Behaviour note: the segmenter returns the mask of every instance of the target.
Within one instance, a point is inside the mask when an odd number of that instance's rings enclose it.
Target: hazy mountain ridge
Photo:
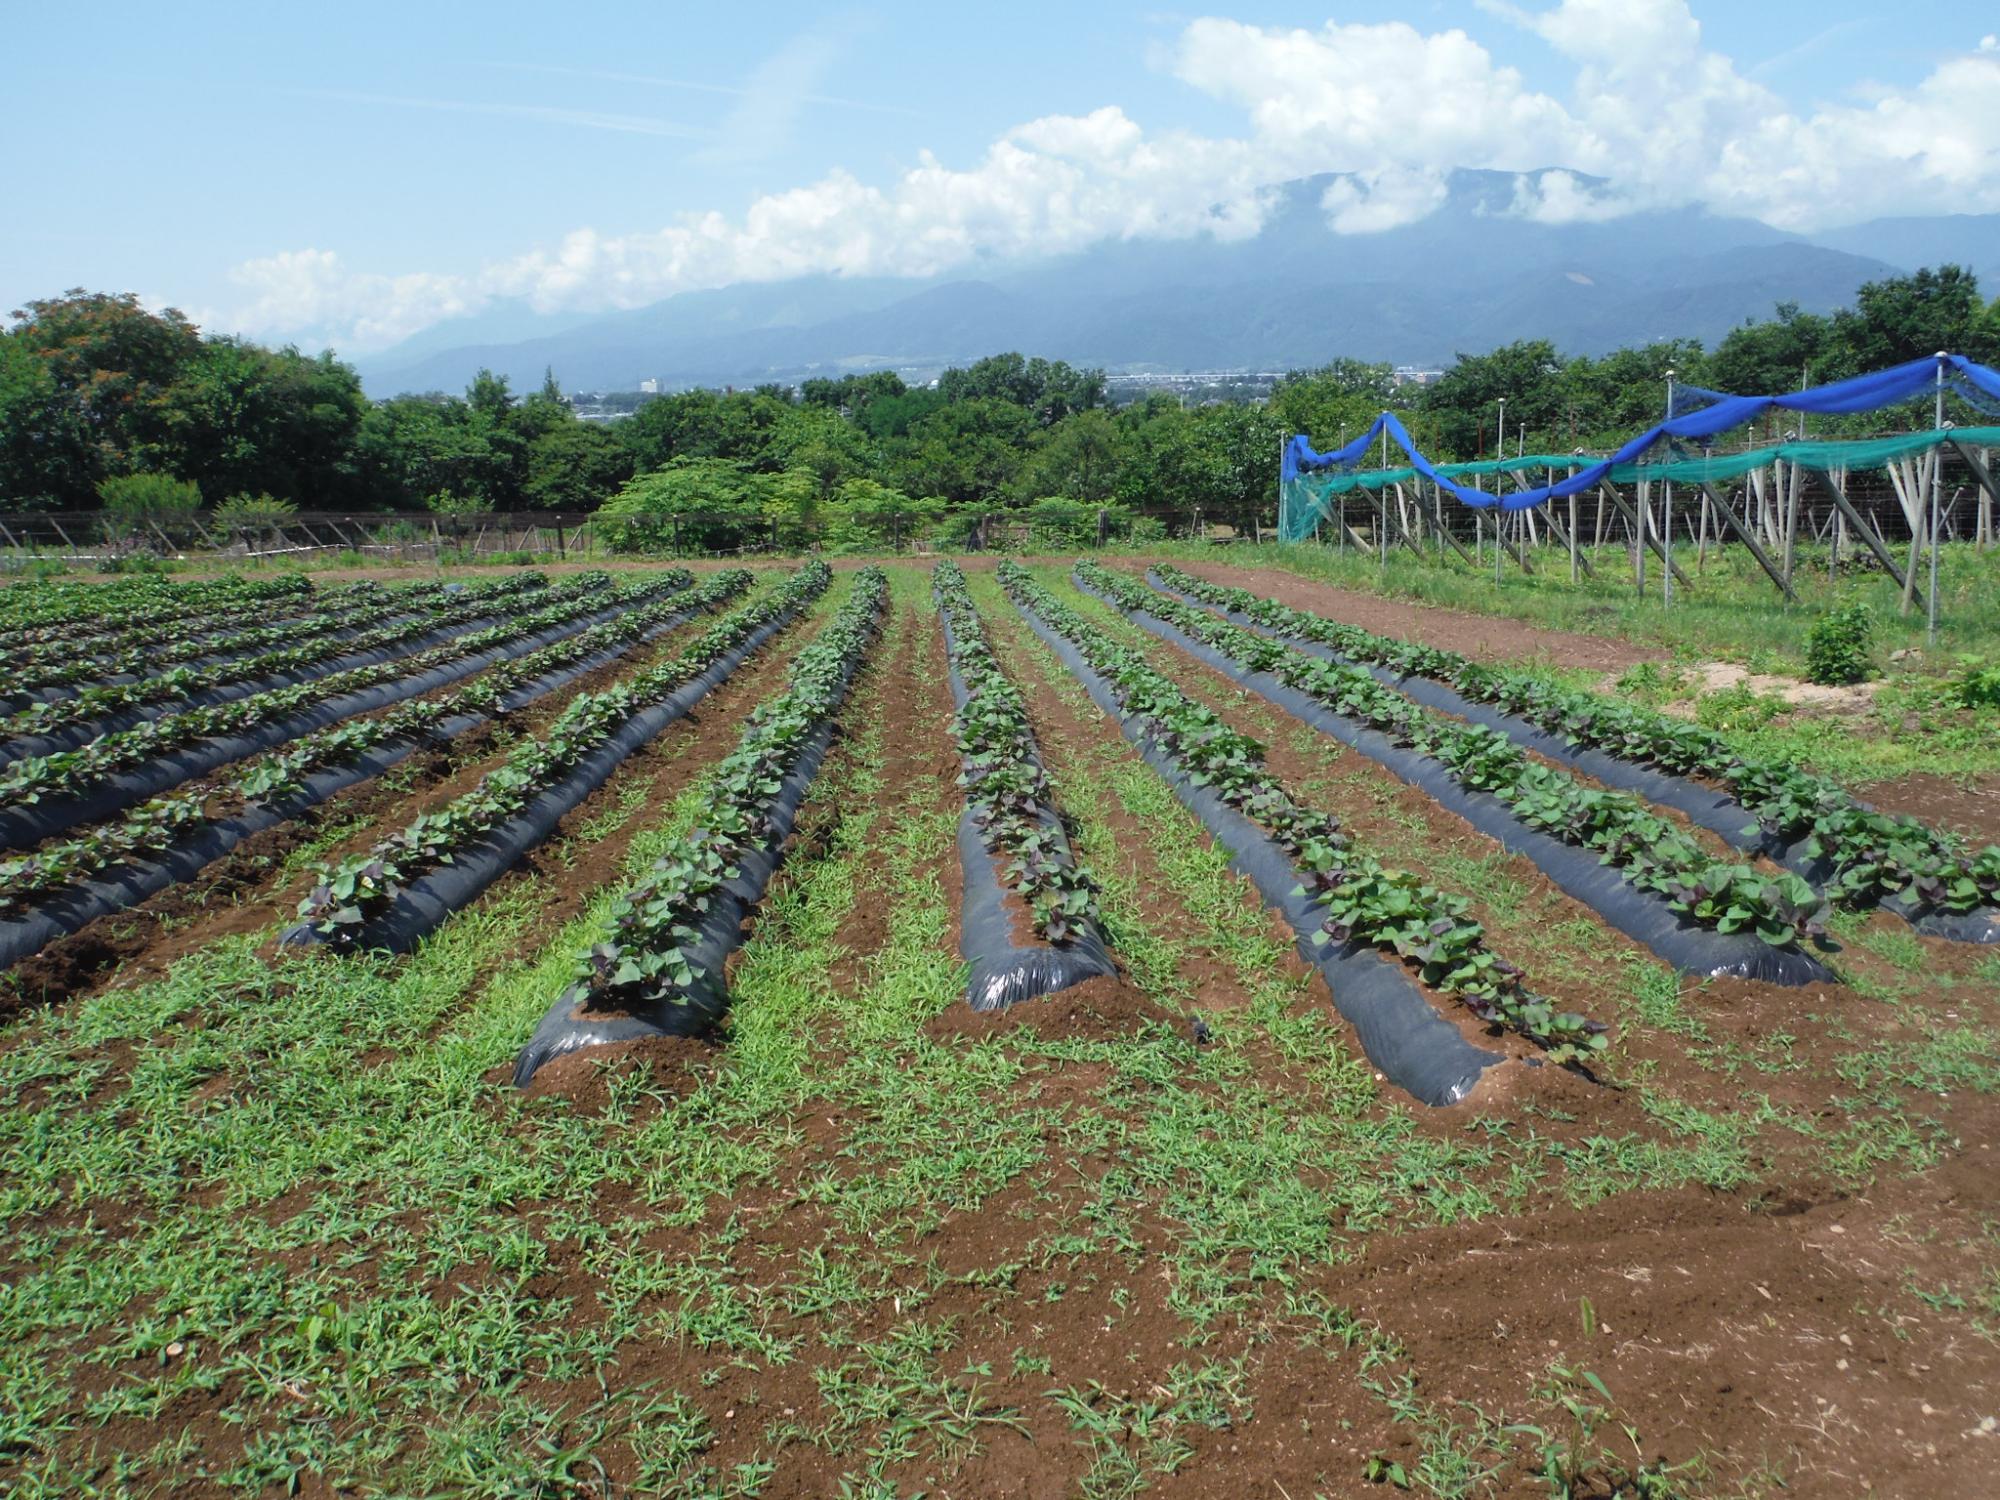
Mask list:
[[[1321,205],[1333,175],[1285,183],[1260,235],[1231,245],[1206,240],[1108,242],[1075,254],[931,281],[821,276],[687,293],[636,310],[589,319],[548,318],[505,306],[464,322],[459,339],[446,324],[358,364],[372,393],[463,388],[482,365],[532,386],[550,366],[568,390],[631,389],[650,377],[668,388],[690,384],[746,384],[882,366],[924,371],[1010,348],[1114,369],[1286,368],[1343,356],[1432,365],[1520,338],[1547,337],[1567,352],[1592,354],[1660,338],[1690,336],[1712,343],[1746,318],[1766,317],[1781,299],[1821,312],[1846,304],[1863,281],[1949,259],[1972,265],[1991,290],[2000,290],[2000,215],[1885,220],[1808,237],[1699,210],[1655,211],[1597,222],[1549,225],[1512,215],[1515,173],[1453,173],[1445,207],[1417,224],[1370,235],[1335,235]],[[500,329],[547,327],[540,337],[506,340]]]

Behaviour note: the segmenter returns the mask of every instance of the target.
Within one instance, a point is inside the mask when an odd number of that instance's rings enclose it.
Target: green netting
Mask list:
[[[1920,455],[1952,439],[1976,447],[2000,447],[2000,425],[1911,433],[1882,439],[1791,442],[1742,452],[1617,465],[1610,476],[1619,485],[1647,481],[1693,484],[1726,482],[1779,461],[1821,471],[1878,469],[1898,460]],[[1376,491],[1416,479],[1416,470],[1408,466],[1394,469],[1301,475],[1280,485],[1280,534],[1287,541],[1299,540],[1315,531],[1329,513],[1329,502],[1353,490]],[[1479,475],[1524,474],[1530,471],[1559,474],[1597,460],[1577,456],[1539,454],[1436,466],[1440,474],[1456,479]]]

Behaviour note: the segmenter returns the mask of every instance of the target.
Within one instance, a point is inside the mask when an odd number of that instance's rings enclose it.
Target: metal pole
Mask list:
[[[1663,605],[1669,607],[1674,603],[1673,585],[1673,486],[1670,479],[1665,484],[1663,506],[1663,543],[1665,552],[1663,574]]]
[[[1673,485],[1670,478],[1665,483],[1663,502],[1663,543],[1665,552],[1663,574],[1663,607],[1671,607],[1673,600],[1673,571],[1672,557],[1673,535]],[[1675,371],[1671,367],[1666,371],[1667,393],[1666,419],[1671,421],[1674,411]]]
[[[1389,547],[1388,524],[1388,490],[1386,483],[1377,493],[1378,524],[1380,531],[1378,550],[1381,573],[1386,574]],[[1383,472],[1387,472],[1387,430],[1385,425],[1381,427],[1378,466]]]
[[[1578,523],[1578,496],[1573,490],[1569,497],[1569,532],[1568,536],[1571,580],[1573,586],[1579,582]],[[1577,470],[1573,464],[1569,472],[1569,478],[1574,479]]]
[[[1938,548],[1941,513],[1941,495],[1943,456],[1943,446],[1941,441],[1934,451],[1933,480],[1930,495],[1930,564],[1927,645],[1936,646],[1937,628],[1939,557]],[[1934,428],[1941,433],[1944,429],[1944,370],[1947,354],[1941,350],[1936,357]]]
[[[1650,482],[1642,478],[1637,485],[1638,506],[1634,544],[1634,560],[1636,592],[1642,600],[1645,590],[1645,558],[1651,521],[1650,500]]]

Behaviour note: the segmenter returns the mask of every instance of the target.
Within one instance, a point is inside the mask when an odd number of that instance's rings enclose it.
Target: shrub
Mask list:
[[[1807,675],[1810,681],[1824,685],[1843,685],[1862,682],[1874,674],[1870,655],[1873,630],[1872,611],[1865,603],[1855,603],[1828,611],[1820,616],[1809,629],[1806,640]]]
[[[107,533],[114,536],[152,524],[164,530],[189,525],[200,510],[202,499],[197,484],[160,473],[139,473],[106,479],[99,484],[98,493],[103,505]]]
[[[1786,709],[1786,702],[1776,695],[1759,693],[1743,681],[1701,696],[1695,707],[1696,720],[1707,728],[1718,730],[1752,730],[1761,728]]]
[[[214,519],[219,525],[248,531],[280,526],[297,515],[295,503],[264,493],[256,494],[240,493],[230,496],[215,508]]]
[[[1067,498],[1047,497],[1034,502],[1027,511],[1031,540],[1036,547],[1065,551],[1092,545],[1097,541],[1098,507]]]
[[[459,496],[448,490],[440,490],[426,499],[426,508],[435,514],[460,518],[473,518],[492,514],[493,509],[490,503],[483,498],[474,496]]]
[[[1616,687],[1623,694],[1650,705],[1659,706],[1687,697],[1690,684],[1689,675],[1676,665],[1665,666],[1649,661],[1629,669],[1617,680]]]
[[[1961,670],[1951,681],[1949,691],[1951,697],[1960,706],[1966,708],[1985,708],[2000,707],[2000,664],[1987,664],[1980,657],[1961,657]]]

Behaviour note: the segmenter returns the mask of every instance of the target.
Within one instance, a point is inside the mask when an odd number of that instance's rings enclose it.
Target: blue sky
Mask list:
[[[1438,175],[1453,166],[1573,166],[1611,184],[1522,201],[1521,211],[1560,219],[1680,200],[1804,229],[1896,212],[2000,211],[2000,10],[1989,4],[1762,0],[1445,0],[1167,11],[1132,4],[878,5],[841,10],[761,4],[557,7],[500,0],[475,7],[416,4],[18,6],[8,22],[10,104],[1,127],[10,225],[0,239],[0,308],[81,284],[182,305],[208,326],[365,352],[447,317],[522,303],[552,313],[637,305],[684,289],[801,273],[932,274],[975,259],[1073,247],[1107,235],[1254,234],[1259,184],[1322,169],[1365,174],[1327,213],[1337,231],[1360,234],[1435,211]]]

